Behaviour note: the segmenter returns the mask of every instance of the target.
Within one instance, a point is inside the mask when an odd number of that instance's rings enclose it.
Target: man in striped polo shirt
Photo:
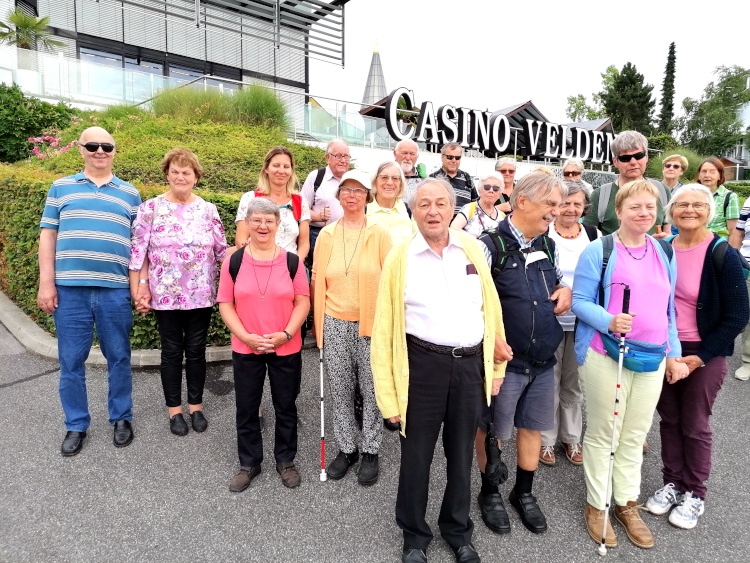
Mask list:
[[[43,311],[53,314],[57,333],[60,368],[60,397],[65,416],[67,432],[61,447],[62,456],[73,456],[80,452],[90,423],[85,378],[85,363],[92,345],[95,326],[101,350],[107,361],[109,390],[108,399],[109,421],[114,427],[114,446],[123,448],[132,442],[132,390],[130,336],[132,313],[128,274],[131,226],[141,199],[136,188],[116,177],[111,170],[117,146],[110,134],[101,127],[90,127],[82,133],[78,143],[84,166],[83,172],[54,181],[48,193],[42,218],[38,256],[40,273],[38,305]]]
[[[455,142],[451,142],[444,145],[441,150],[441,158],[442,164],[441,168],[431,174],[430,177],[439,178],[443,178],[450,182],[456,194],[456,201],[455,212],[467,203],[478,200],[478,195],[470,174],[459,168],[460,162],[463,155],[463,150],[460,144]]]

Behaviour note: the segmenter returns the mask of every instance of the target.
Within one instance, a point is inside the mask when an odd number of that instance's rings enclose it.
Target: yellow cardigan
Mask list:
[[[384,262],[392,245],[389,234],[379,226],[368,221],[365,228],[361,254],[359,260],[358,299],[360,311],[359,326],[359,336],[371,336],[378,288]],[[322,229],[315,244],[312,278],[314,284],[313,307],[313,315],[318,349],[323,347],[323,323],[326,306],[326,288],[325,277],[333,246],[333,238],[338,222],[338,220]],[[372,268],[362,268],[363,264],[377,264],[378,275],[372,276]]]
[[[407,250],[412,238],[394,247],[383,266],[371,342],[371,363],[377,404],[384,418],[401,415],[401,432],[405,436],[409,381],[409,373],[405,326],[405,311],[404,298],[407,262]],[[486,399],[489,406],[493,378],[505,377],[506,362],[496,366],[494,362],[495,335],[505,339],[505,333],[500,303],[484,253],[476,239],[462,231],[452,230],[451,235],[459,239],[470,262],[475,266],[481,280],[485,326],[483,349]]]

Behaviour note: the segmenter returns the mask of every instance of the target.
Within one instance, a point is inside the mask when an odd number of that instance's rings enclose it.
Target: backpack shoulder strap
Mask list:
[[[585,230],[590,241],[596,240],[598,237],[598,231],[596,227],[592,225],[582,223],[581,225],[584,229]]]
[[[604,304],[604,291],[603,282],[606,269],[614,247],[614,237],[612,233],[601,238],[603,250],[602,263],[599,288],[599,303],[603,308]]]
[[[648,181],[657,188],[658,195],[663,209],[665,209],[668,202],[668,195],[666,191],[666,186],[658,180],[648,178]]]
[[[495,249],[495,256],[491,268],[493,275],[499,274],[505,262],[506,258],[504,255],[506,249],[506,245],[504,240],[497,230],[487,232],[489,238],[492,242]]]
[[[315,180],[313,184],[313,198],[312,203],[310,206],[311,210],[314,205],[317,191],[322,183],[325,175],[326,168],[324,167],[317,170],[317,174]]]
[[[301,218],[302,212],[302,200],[301,195],[297,194],[292,194],[291,198],[293,215],[298,224],[299,224]]]
[[[473,201],[469,203],[469,216],[467,220],[471,220],[471,219],[474,215],[476,212],[477,206],[477,202]]]
[[[599,187],[599,196],[597,212],[599,227],[601,228],[603,222],[605,217],[607,208],[611,194],[612,190],[612,183],[605,183]]]
[[[731,196],[733,192],[728,190],[727,194],[725,196],[723,206],[723,210],[725,219],[726,221],[726,215],[729,204],[730,204]]]
[[[410,220],[412,217],[412,212],[408,204],[404,201],[404,205],[408,216]]]
[[[237,275],[241,266],[243,257],[244,249],[238,249],[231,255],[229,265],[229,272],[233,282],[236,284]]]
[[[666,255],[667,255],[668,261],[672,261],[673,251],[673,247],[671,243],[663,239],[655,239],[661,246]]]
[[[542,235],[541,242],[542,246],[550,262],[555,266],[555,260],[554,256],[555,250],[555,241],[552,239],[546,233]]]
[[[714,245],[712,252],[712,259],[715,271],[718,277],[722,271],[724,258],[727,252],[728,244],[721,244],[727,242],[725,238],[720,238]]]
[[[290,275],[290,277],[293,281],[297,273],[299,265],[299,258],[297,254],[287,251],[286,256],[287,267]]]

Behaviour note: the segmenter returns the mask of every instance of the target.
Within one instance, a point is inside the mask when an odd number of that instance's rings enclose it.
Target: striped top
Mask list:
[[[109,182],[99,187],[81,173],[55,180],[48,193],[40,227],[58,230],[55,259],[55,284],[69,286],[96,286],[114,288],[129,288],[128,272],[131,244],[131,227],[141,200],[138,189],[114,176]]]

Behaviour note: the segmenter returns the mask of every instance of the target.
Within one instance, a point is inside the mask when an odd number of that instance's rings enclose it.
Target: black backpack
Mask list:
[[[229,272],[234,284],[236,282],[237,276],[241,266],[244,252],[244,249],[239,249],[231,255],[229,265]],[[294,280],[299,264],[299,257],[295,254],[287,251],[286,258],[287,266],[291,279]]]
[[[492,274],[496,275],[500,274],[509,256],[528,254],[539,249],[532,246],[532,247],[508,251],[506,242],[497,230],[491,230],[484,232],[492,242],[496,250],[496,256],[491,266]],[[555,264],[554,256],[555,242],[546,234],[542,234],[541,239],[542,247],[548,258],[553,265]]]

